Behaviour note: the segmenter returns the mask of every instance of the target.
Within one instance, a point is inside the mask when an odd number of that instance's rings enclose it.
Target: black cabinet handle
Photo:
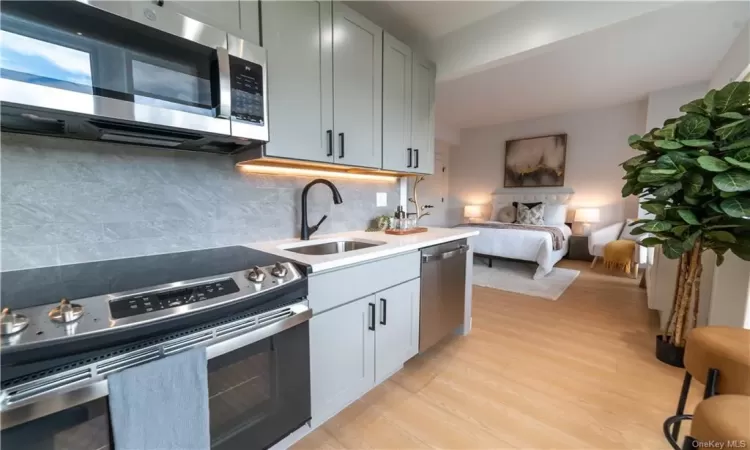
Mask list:
[[[419,150],[414,148],[415,160],[414,168],[418,168],[419,166]]]
[[[408,162],[407,167],[411,168],[412,166],[412,148],[407,148],[408,160]]]
[[[345,156],[344,139],[344,133],[342,132],[343,133],[339,133],[340,147],[339,158],[343,158]]]
[[[375,305],[374,303],[370,303],[368,304],[370,311],[369,318],[369,322],[368,329],[372,331],[376,330],[375,329]]]
[[[380,324],[382,325],[386,325],[386,318],[387,304],[387,300],[383,298],[380,299],[381,305],[381,315]]]
[[[327,135],[327,140],[328,148],[326,157],[327,156],[333,156],[333,132],[332,130],[328,130],[326,131]]]

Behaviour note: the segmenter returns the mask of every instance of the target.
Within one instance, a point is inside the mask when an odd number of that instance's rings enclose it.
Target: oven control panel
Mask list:
[[[109,302],[110,314],[113,319],[119,319],[137,315],[181,306],[239,292],[239,288],[233,279],[227,279],[210,283],[154,293],[131,296]]]

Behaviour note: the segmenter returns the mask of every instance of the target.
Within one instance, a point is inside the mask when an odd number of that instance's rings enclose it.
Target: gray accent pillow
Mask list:
[[[544,209],[545,205],[542,203],[531,208],[519,202],[517,209],[517,223],[521,224],[538,225],[544,225]]]
[[[506,223],[513,223],[516,219],[517,214],[515,206],[508,205],[499,210],[497,215],[495,218],[496,221]]]

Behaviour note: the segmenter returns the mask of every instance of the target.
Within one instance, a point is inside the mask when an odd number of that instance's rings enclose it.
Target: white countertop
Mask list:
[[[289,239],[247,244],[244,246],[273,254],[309,265],[313,273],[324,271],[365,262],[417,250],[421,248],[470,237],[479,234],[476,230],[453,228],[446,228],[428,227],[428,231],[404,236],[386,234],[382,232],[373,232],[357,231],[319,235],[315,235],[308,241],[302,241],[298,239]],[[325,255],[306,255],[293,252],[283,249],[287,248],[335,241],[343,238],[374,242],[385,242],[385,244],[347,252]]]

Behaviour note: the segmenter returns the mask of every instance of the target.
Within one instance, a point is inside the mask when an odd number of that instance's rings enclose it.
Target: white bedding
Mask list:
[[[533,262],[539,265],[534,277],[535,279],[547,275],[558,261],[567,253],[569,245],[569,238],[572,234],[572,230],[566,225],[546,225],[544,226],[559,228],[565,236],[562,249],[554,251],[552,239],[549,233],[541,230],[498,229],[479,227],[472,227],[468,225],[461,225],[460,228],[470,228],[479,231],[479,235],[473,238],[474,253]]]

